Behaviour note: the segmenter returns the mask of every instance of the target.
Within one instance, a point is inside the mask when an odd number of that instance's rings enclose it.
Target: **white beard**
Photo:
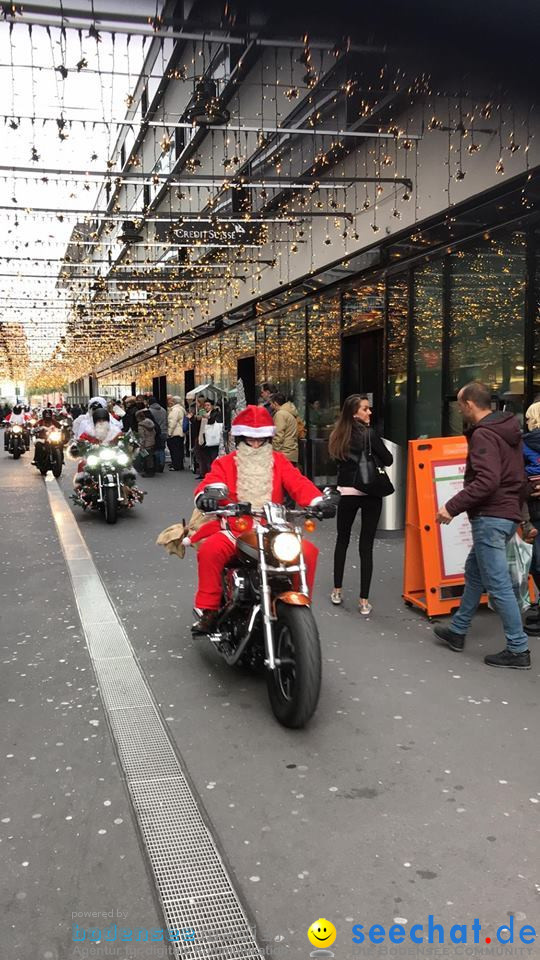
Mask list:
[[[109,431],[109,423],[104,421],[100,421],[94,425],[94,431],[96,438],[102,442],[104,442],[108,439]]]
[[[238,447],[236,453],[237,481],[237,490],[238,500],[250,502],[254,508],[260,509],[264,503],[272,501],[273,475],[273,450],[270,441],[259,448],[250,447],[247,443],[241,442]]]

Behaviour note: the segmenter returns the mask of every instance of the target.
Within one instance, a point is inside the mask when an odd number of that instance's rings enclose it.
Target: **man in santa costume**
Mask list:
[[[78,441],[101,445],[114,445],[120,439],[122,424],[118,430],[118,421],[111,421],[108,410],[102,407],[96,407],[93,412],[91,421],[86,423],[83,431],[75,442],[71,452],[76,454]],[[78,462],[77,472],[74,478],[74,486],[77,487],[83,482],[86,459],[83,459]]]
[[[219,505],[236,502],[249,502],[256,509],[260,509],[266,501],[283,505],[286,493],[302,507],[321,505],[322,513],[327,506],[318,488],[288,461],[284,455],[273,451],[271,441],[274,431],[274,422],[265,407],[250,405],[233,420],[231,432],[236,441],[237,450],[215,460],[210,471],[195,490],[195,506],[208,513],[218,508],[218,502],[205,496],[204,491],[209,484],[225,483],[229,491],[228,499]],[[201,611],[201,618],[193,627],[193,633],[204,634],[212,632],[222,599],[222,572],[226,564],[236,553],[236,538],[233,519],[227,531],[221,530],[218,519],[204,524],[195,534],[184,540],[184,544],[200,544],[198,551],[198,588],[195,599],[195,607]],[[308,585],[311,594],[313,586],[318,550],[310,541],[303,541],[303,547]]]

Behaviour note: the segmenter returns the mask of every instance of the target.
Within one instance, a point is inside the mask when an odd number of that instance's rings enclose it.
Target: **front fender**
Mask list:
[[[310,597],[303,593],[296,591],[286,591],[274,597],[272,603],[273,615],[276,616],[276,607],[278,602],[282,602],[288,605],[299,606],[304,606],[311,607],[311,601]]]

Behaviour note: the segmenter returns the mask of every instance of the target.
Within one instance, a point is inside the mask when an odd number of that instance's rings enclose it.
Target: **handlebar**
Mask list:
[[[336,510],[335,505],[327,501],[323,501],[325,502],[304,508],[287,509],[285,512],[285,517],[288,522],[294,522],[303,519],[313,518],[321,520],[335,516]],[[254,509],[250,503],[246,502],[240,502],[231,504],[209,511],[201,511],[211,513],[218,517],[228,517],[251,516],[257,519],[263,519],[266,515],[264,509]],[[320,509],[324,506],[324,510]]]

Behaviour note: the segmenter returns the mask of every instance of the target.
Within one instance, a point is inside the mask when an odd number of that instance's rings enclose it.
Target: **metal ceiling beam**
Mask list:
[[[210,132],[219,131],[227,134],[238,133],[274,134],[278,133],[317,136],[328,136],[344,138],[364,138],[419,141],[423,139],[423,134],[395,133],[376,131],[339,130],[318,128],[243,125],[239,116],[232,124],[211,125],[207,128]],[[66,124],[79,123],[91,126],[102,125],[108,126],[147,127],[170,129],[200,129],[197,125],[181,120],[140,120],[118,119],[103,120],[88,118],[67,118],[62,112],[62,117]],[[24,116],[16,112],[13,118],[35,122],[47,122],[56,123],[57,117]],[[474,127],[474,133],[494,134],[495,130],[481,129]],[[449,132],[458,132],[458,128],[439,128]],[[342,92],[338,89],[329,91],[330,96]],[[4,114],[4,120],[10,118],[12,114]],[[304,88],[310,92],[311,88]]]
[[[249,27],[240,36],[236,36],[225,30],[220,33],[211,33],[203,27],[198,32],[191,29],[186,31],[154,29],[152,26],[135,28],[129,26],[129,20],[122,26],[102,25],[100,14],[90,18],[87,12],[73,10],[70,17],[62,8],[48,8],[46,16],[27,15],[29,8],[25,2],[23,16],[4,11],[4,22],[27,26],[31,25],[61,28],[68,30],[80,30],[100,27],[102,32],[135,36],[146,36],[150,38],[200,41],[204,43],[228,44],[238,46],[245,46],[247,41],[262,47],[279,48],[304,49],[306,45],[303,40],[279,38],[262,38],[250,33]],[[387,45],[379,46],[349,43],[346,47],[347,51],[366,53],[387,53]],[[333,51],[336,39],[327,41],[310,41],[308,45],[310,50]],[[35,5],[36,13],[43,13],[44,8]],[[114,22],[122,23],[123,17],[116,17]],[[76,23],[67,23],[67,19],[81,21]],[[192,21],[181,21],[191,27]]]

